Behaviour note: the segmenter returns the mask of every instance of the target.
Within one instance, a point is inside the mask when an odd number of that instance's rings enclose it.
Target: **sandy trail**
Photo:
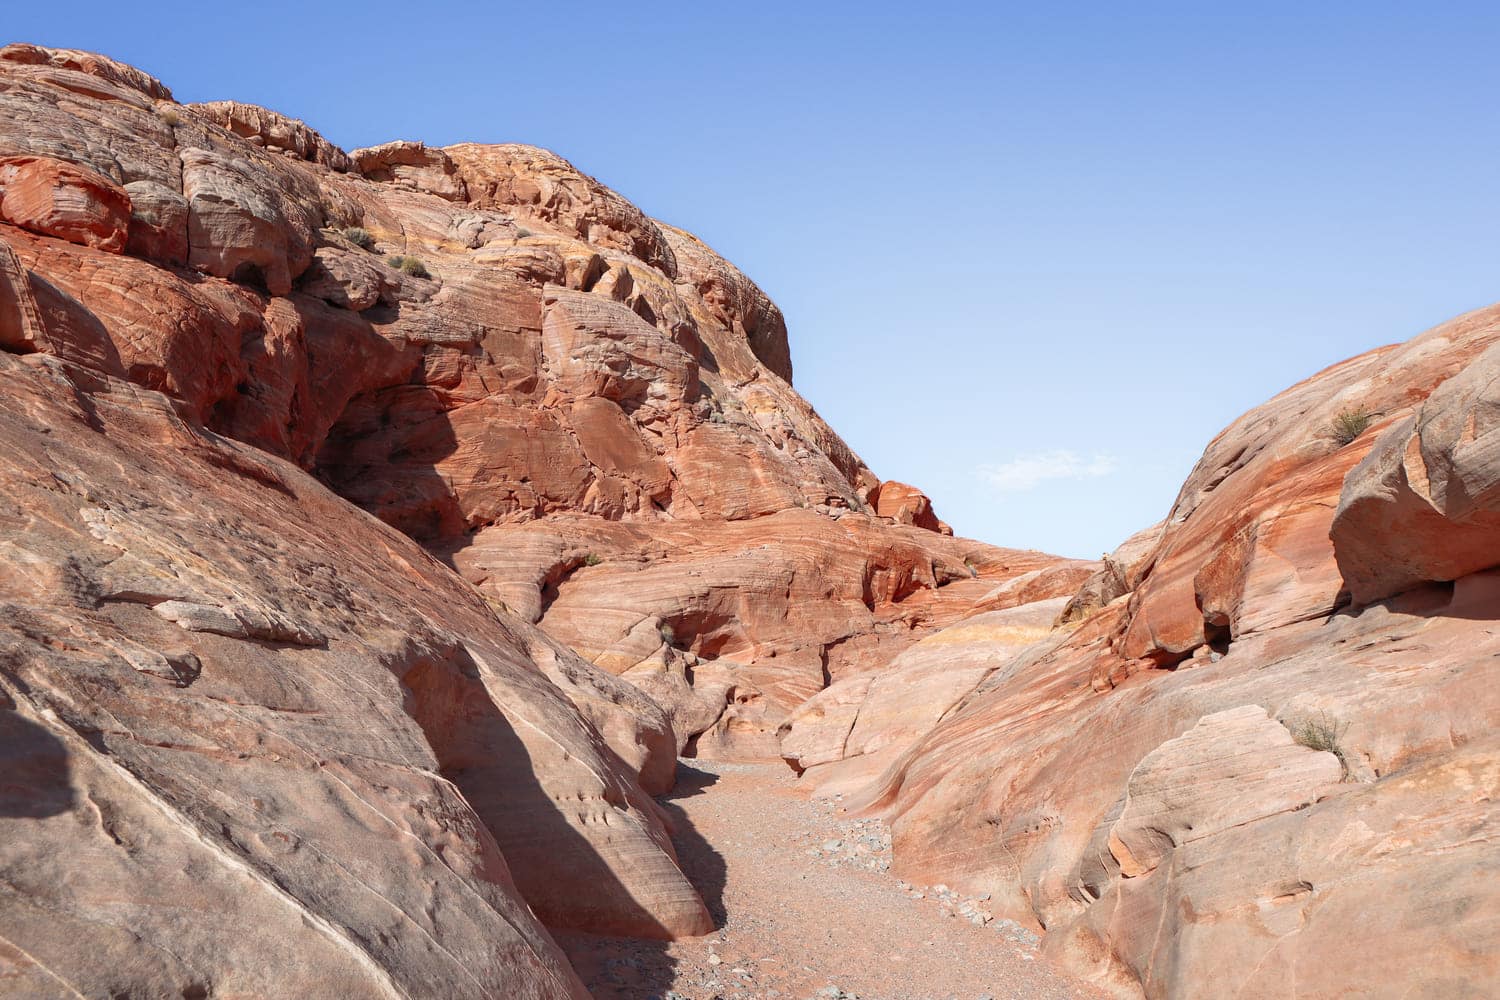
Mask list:
[[[729,764],[694,760],[680,763],[676,790],[660,800],[677,826],[674,838],[684,870],[703,895],[720,930],[704,937],[668,943],[564,934],[557,936],[597,1000],[738,1000],[826,998],[869,1000],[1005,1000],[1103,996],[1044,961],[1036,952],[1034,935],[1011,923],[984,920],[983,900],[962,900],[927,887],[907,887],[881,870],[890,857],[882,823],[848,819],[835,804],[808,800],[796,793],[791,772],[779,764]]]

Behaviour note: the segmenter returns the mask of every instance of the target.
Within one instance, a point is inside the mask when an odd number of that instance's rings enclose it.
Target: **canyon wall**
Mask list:
[[[880,481],[794,391],[784,322],[770,298],[694,236],[656,221],[550,152],[516,145],[433,148],[406,141],[345,153],[300,122],[239,102],[178,105],[162,82],[99,55],[16,44],[0,50],[0,470],[6,499],[0,533],[0,972],[23,995],[408,995],[578,997],[582,990],[546,928],[668,938],[712,929],[703,901],[677,868],[663,815],[649,797],[671,788],[678,752],[775,758],[786,714],[834,678],[873,669],[1004,582],[1059,560],[953,538],[917,489]]]
[[[1248,413],[1213,440],[1166,518],[1095,563],[955,539],[917,488],[880,480],[794,390],[785,320],[762,290],[692,235],[657,221],[552,153],[521,145],[339,149],[302,122],[231,100],[185,106],[145,73],[91,53],[16,45],[0,50],[0,880],[0,974],[23,995],[408,995],[578,997],[585,995],[548,928],[667,938],[710,930],[708,911],[679,870],[656,795],[671,788],[677,754],[789,762],[804,785],[892,821],[897,873],[986,893],[1004,915],[1047,929],[1047,952],[1124,996],[1476,996],[1500,980],[1496,635],[1500,606],[1500,312],[1485,310],[1331,368]]]
[[[1490,307],[1328,369],[1239,418],[1210,444],[1165,520],[1125,543],[1071,598],[974,615],[922,640],[873,678],[834,684],[794,713],[784,744],[809,764],[803,780],[893,822],[896,873],[992,896],[995,912],[1048,929],[1047,953],[1125,996],[1477,997],[1500,985],[1500,627],[1500,420],[1500,307]]]

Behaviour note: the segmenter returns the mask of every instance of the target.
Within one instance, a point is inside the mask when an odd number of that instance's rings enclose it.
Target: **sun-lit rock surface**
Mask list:
[[[503,618],[415,545],[343,502],[291,465],[183,422],[165,396],[44,356],[0,356],[5,512],[0,565],[0,740],[6,765],[0,809],[0,870],[7,983],[21,995],[54,996],[61,980],[82,995],[413,995],[440,979],[454,996],[582,996],[582,992],[536,918],[697,931],[706,919],[695,893],[674,869],[653,807],[603,740],[528,656],[528,625]],[[577,700],[595,703],[610,682],[581,673]]]
[[[876,666],[1007,579],[1051,564],[1050,557],[960,541],[868,509],[880,482],[792,389],[784,321],[760,289],[689,234],[661,225],[552,154],[522,146],[434,148],[402,141],[346,155],[300,121],[233,101],[184,106],[148,75],[92,54],[14,45],[0,51],[0,323],[7,516],[3,525],[6,752],[20,778],[5,787],[5,971],[42,995],[64,981],[87,995],[405,995],[451,981],[450,995],[578,996],[578,985],[543,927],[667,937],[710,930],[704,903],[678,870],[652,794],[670,789],[679,749],[774,758],[784,714],[837,676]],[[285,947],[271,929],[290,920],[314,929]],[[160,950],[154,958],[122,960],[132,940]]]
[[[1429,582],[1449,581],[1500,563],[1500,345],[1495,345],[1434,391],[1413,416],[1393,427],[1376,442],[1369,455],[1346,476],[1331,534],[1339,566],[1352,598],[1362,605]]]
[[[126,191],[107,178],[90,170],[48,157],[23,157],[0,157],[0,220],[38,233],[116,253],[125,250],[131,219],[131,200]]]
[[[1211,443],[1165,523],[1141,533],[1109,557],[1056,619],[1059,626],[1018,652],[965,634],[984,614],[927,637],[902,659],[951,639],[953,674],[975,665],[964,695],[914,735],[918,697],[883,725],[903,748],[878,774],[861,774],[849,742],[873,717],[841,706],[837,684],[795,712],[785,742],[792,757],[805,745],[812,778],[847,767],[854,778],[831,786],[894,823],[895,872],[991,895],[1000,910],[1049,930],[1045,951],[1123,996],[1473,996],[1500,979],[1500,834],[1495,733],[1500,707],[1493,666],[1500,653],[1500,554],[1488,532],[1495,511],[1490,410],[1500,311],[1488,308],[1329,369],[1243,416]],[[1336,438],[1340,413],[1367,413],[1370,427],[1346,443]],[[879,674],[847,699],[866,706],[894,673]],[[844,744],[798,721],[823,709],[826,728],[849,731]]]
[[[1496,618],[1499,614],[1494,383],[1500,312],[1486,309],[1324,371],[1242,417],[1211,442],[1167,518],[1094,563],[954,539],[919,488],[879,479],[794,390],[785,319],[761,289],[692,235],[657,221],[551,152],[519,145],[433,147],[403,139],[346,154],[299,120],[234,101],[180,106],[157,80],[99,55],[13,44],[0,56],[0,576],[0,974],[24,996],[330,996],[583,996],[547,928],[668,938],[711,930],[708,908],[679,870],[654,795],[672,786],[676,753],[788,761],[805,788],[881,812],[893,822],[896,873],[986,894],[995,913],[1050,931],[1044,950],[1124,996],[1471,996],[1500,979]]]

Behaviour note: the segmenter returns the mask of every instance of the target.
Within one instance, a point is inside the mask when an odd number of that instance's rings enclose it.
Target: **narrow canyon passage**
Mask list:
[[[1040,958],[1034,935],[1007,920],[986,920],[985,901],[944,893],[941,887],[907,886],[881,868],[891,858],[881,822],[848,817],[837,802],[810,800],[797,793],[792,775],[780,763],[748,764],[682,760],[675,790],[659,800],[670,814],[681,865],[707,901],[718,929],[710,935],[668,943],[561,933],[557,938],[597,1000],[739,1000],[823,998],[870,1000],[964,1000],[1103,996]]]

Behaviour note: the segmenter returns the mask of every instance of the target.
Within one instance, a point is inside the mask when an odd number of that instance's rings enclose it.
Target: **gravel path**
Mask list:
[[[1102,997],[1038,957],[1035,934],[1011,922],[989,918],[984,898],[963,898],[941,886],[910,887],[887,874],[890,862],[889,836],[881,822],[844,817],[837,803],[805,799],[795,792],[791,771],[778,764],[730,764],[694,760],[680,762],[677,789],[660,800],[678,828],[674,838],[685,872],[702,893],[720,929],[704,937],[668,943],[564,934],[557,938],[598,1000],[986,1000]]]

